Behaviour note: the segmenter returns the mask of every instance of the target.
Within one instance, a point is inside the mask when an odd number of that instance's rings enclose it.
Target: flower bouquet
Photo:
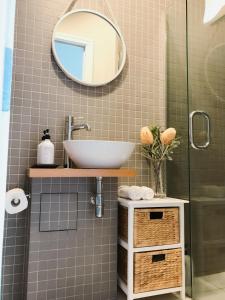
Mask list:
[[[142,154],[147,160],[151,162],[154,172],[154,180],[155,182],[154,187],[155,197],[162,198],[166,196],[165,191],[165,187],[162,181],[164,174],[162,174],[162,166],[166,160],[172,160],[172,156],[174,149],[180,145],[180,138],[176,136],[176,130],[173,128],[169,128],[162,132],[159,126],[154,126],[150,128],[146,126],[141,129],[140,135],[142,146]]]

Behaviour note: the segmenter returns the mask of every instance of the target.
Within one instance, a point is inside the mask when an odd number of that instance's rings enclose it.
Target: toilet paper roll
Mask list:
[[[6,199],[5,208],[8,214],[15,214],[20,212],[26,209],[28,205],[28,201],[26,196],[23,190],[19,188],[15,188],[11,190],[10,189],[7,193],[6,191]]]

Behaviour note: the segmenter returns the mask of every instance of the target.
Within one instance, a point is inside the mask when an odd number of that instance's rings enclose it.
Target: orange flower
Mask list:
[[[140,135],[141,143],[144,144],[152,144],[153,142],[153,137],[152,133],[148,127],[146,126],[147,127],[142,127],[141,130]]]
[[[170,128],[166,129],[163,133],[160,134],[160,139],[162,143],[162,144],[167,145],[168,145],[174,140],[176,136],[176,132],[175,128]]]

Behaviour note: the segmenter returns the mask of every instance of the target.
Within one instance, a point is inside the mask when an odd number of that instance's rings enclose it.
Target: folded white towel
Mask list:
[[[153,199],[154,195],[154,193],[152,189],[144,186],[140,187],[141,186],[129,186],[123,185],[118,188],[118,196],[124,198],[126,198],[132,200],[139,200],[144,199],[149,200]]]
[[[126,198],[133,200],[140,200],[142,195],[142,191],[140,187],[136,186],[128,186],[124,185],[119,187],[118,192],[119,197]]]
[[[140,187],[142,188],[143,195],[142,199],[149,200],[153,199],[154,197],[154,192],[151,188],[144,186]]]

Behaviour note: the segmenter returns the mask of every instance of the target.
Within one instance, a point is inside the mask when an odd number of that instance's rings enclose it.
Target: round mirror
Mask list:
[[[58,65],[69,78],[84,85],[91,86],[99,86],[107,84],[118,76],[122,70],[124,66],[126,58],[126,47],[122,36],[119,30],[109,19],[97,12],[89,10],[73,10],[62,17],[57,23],[54,29],[52,40],[52,46],[53,54]]]

